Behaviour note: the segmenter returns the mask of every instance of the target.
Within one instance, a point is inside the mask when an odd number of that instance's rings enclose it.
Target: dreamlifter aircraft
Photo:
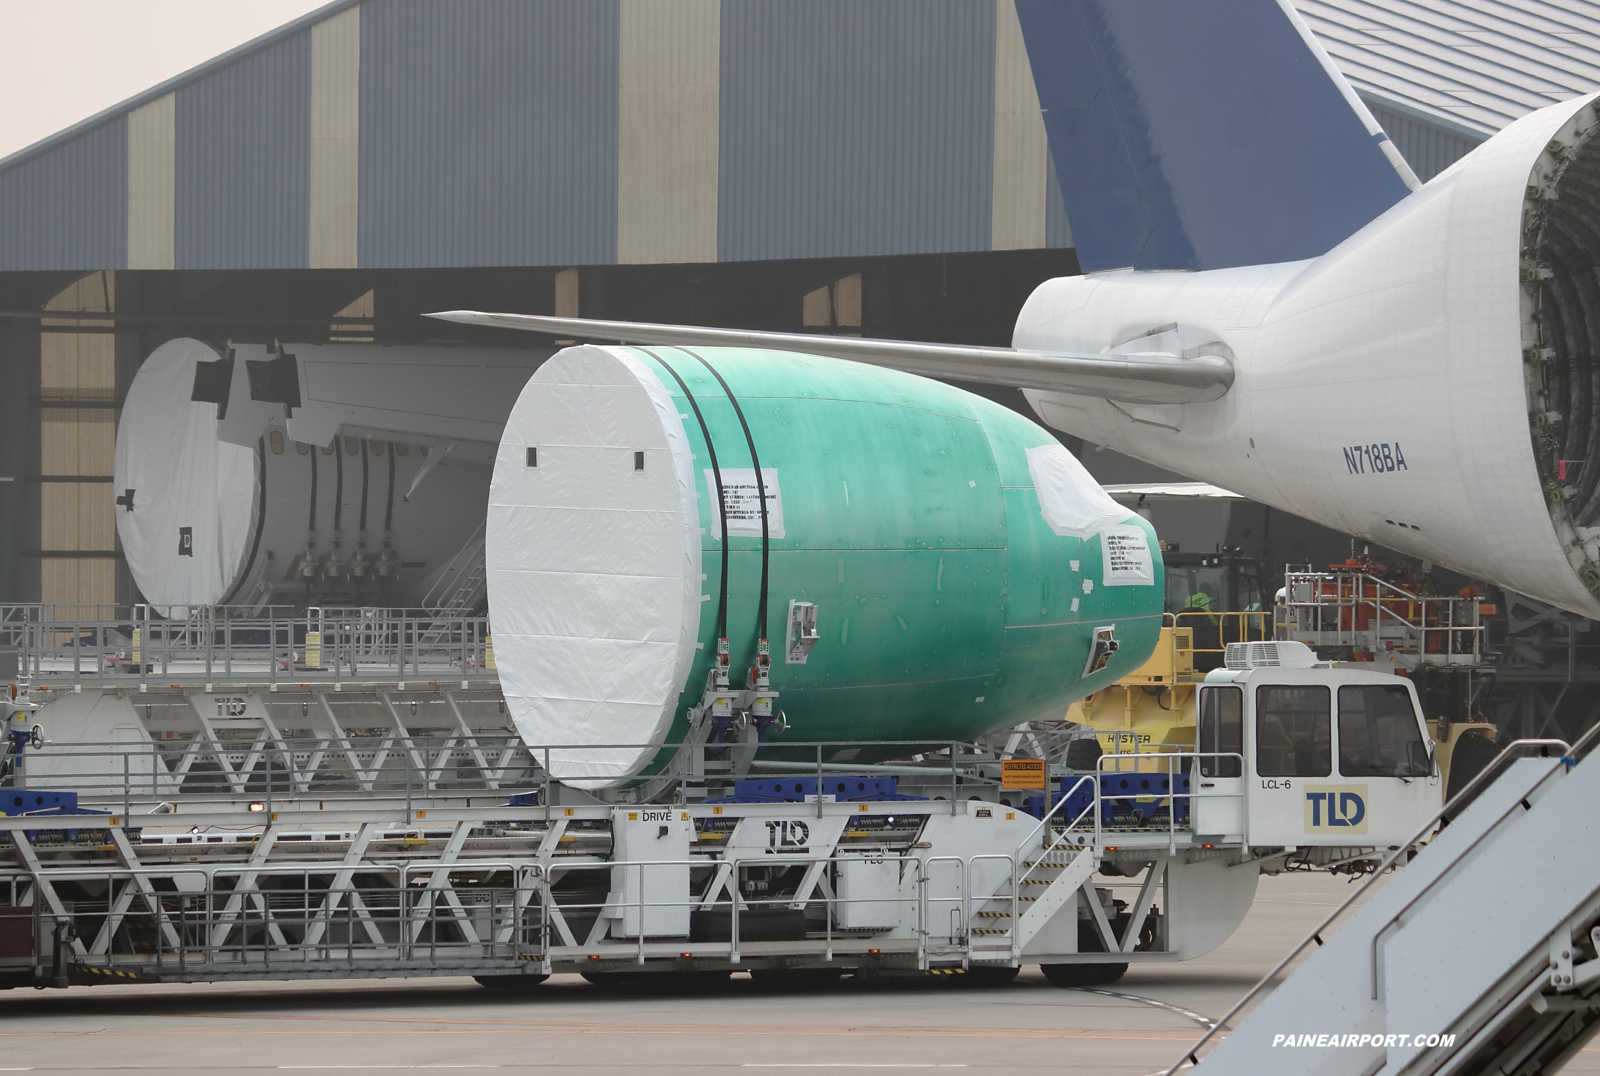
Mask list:
[[[437,315],[454,321],[641,344],[741,346],[811,352],[924,374],[1020,387],[1047,425],[1338,529],[1589,616],[1600,617],[1600,215],[1600,144],[1594,95],[1548,107],[1517,121],[1425,185],[1420,184],[1287,0],[1016,0],[1083,276],[1047,280],[1025,302],[1008,349],[461,311]]]

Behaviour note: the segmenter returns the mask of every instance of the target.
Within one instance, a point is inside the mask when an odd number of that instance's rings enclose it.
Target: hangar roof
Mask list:
[[[1482,140],[1529,111],[1600,88],[1600,5],[1590,0],[1293,0],[1359,94],[1367,101]]]

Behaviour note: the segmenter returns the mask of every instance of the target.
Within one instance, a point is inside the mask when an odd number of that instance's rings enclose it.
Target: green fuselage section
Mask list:
[[[764,472],[776,472],[784,536],[768,538],[766,623],[758,623],[764,540],[735,531],[728,541],[726,604],[734,687],[742,686],[762,635],[772,640],[771,684],[790,727],[773,741],[962,741],[1059,710],[1143,664],[1158,638],[1163,606],[1163,573],[1158,541],[1146,523],[1130,512],[1127,523],[1143,530],[1154,572],[1151,585],[1104,585],[1102,537],[1063,537],[1045,521],[1028,467],[1027,449],[1057,443],[1049,432],[1010,409],[936,381],[849,362],[765,350],[634,348],[677,402],[692,448],[702,531],[704,588],[696,662],[682,689],[668,743],[682,741],[715,657],[724,576],[717,494],[707,479],[714,453],[719,469],[752,471],[751,440]],[[788,664],[784,649],[790,601],[815,604],[819,638],[803,664]],[[1119,647],[1103,668],[1086,675],[1094,633],[1112,627]],[[737,401],[744,423],[723,386],[701,359],[713,366]]]

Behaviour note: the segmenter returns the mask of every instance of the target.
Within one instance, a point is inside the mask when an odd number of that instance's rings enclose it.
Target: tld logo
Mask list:
[[[1344,785],[1340,786],[1313,786],[1305,789],[1305,833],[1334,833],[1363,834],[1368,832],[1366,800],[1367,785]]]
[[[806,853],[810,833],[808,825],[804,821],[792,820],[769,820],[765,822],[768,831],[768,850],[772,853]]]

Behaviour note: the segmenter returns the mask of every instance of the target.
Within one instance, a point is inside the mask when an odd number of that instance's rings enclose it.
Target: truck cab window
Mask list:
[[[1242,753],[1242,691],[1236,687],[1208,687],[1201,690],[1197,724],[1197,749],[1202,755],[1198,763],[1201,777],[1232,778],[1241,777],[1241,758],[1219,757],[1218,753]]]
[[[1331,730],[1331,695],[1328,687],[1317,685],[1267,685],[1258,688],[1256,702],[1256,736],[1257,774],[1266,777],[1326,777],[1332,773]]]
[[[1410,695],[1403,685],[1343,685],[1339,690],[1339,771],[1346,776],[1375,777],[1424,777],[1430,775],[1431,765]]]

